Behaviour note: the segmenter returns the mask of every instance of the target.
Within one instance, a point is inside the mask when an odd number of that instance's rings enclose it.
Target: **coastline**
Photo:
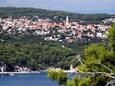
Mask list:
[[[25,72],[0,72],[0,76],[3,75],[9,75],[10,76],[20,74],[38,74],[43,72],[47,72],[47,70],[39,70],[41,71],[37,71]]]
[[[23,72],[0,72],[0,76],[3,75],[10,75],[8,76],[12,75],[23,74],[39,74],[40,73],[47,72],[47,70],[39,70],[41,71],[37,71],[25,72],[21,71]],[[77,73],[75,71],[71,70],[64,70],[64,72],[69,73]],[[55,72],[55,69],[54,70]]]

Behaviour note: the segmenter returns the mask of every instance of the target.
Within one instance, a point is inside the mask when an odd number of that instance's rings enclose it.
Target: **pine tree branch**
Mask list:
[[[84,66],[84,64],[81,59],[81,57],[82,56],[78,55],[77,58],[81,65]]]
[[[115,83],[115,80],[113,81],[108,82],[105,86],[109,86],[114,83]]]
[[[99,62],[98,62],[94,64],[98,64],[102,66],[111,72],[109,73],[112,73],[112,70],[105,65]]]
[[[110,73],[102,72],[80,72],[80,74],[87,75],[94,75],[92,76],[97,75],[107,76],[113,79],[115,79],[115,73],[111,73],[110,75]]]

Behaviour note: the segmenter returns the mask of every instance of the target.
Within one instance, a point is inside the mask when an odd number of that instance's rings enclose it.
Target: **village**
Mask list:
[[[69,21],[69,17],[67,16],[66,16],[64,21],[62,22],[57,23],[47,18],[45,19],[41,19],[37,16],[33,17],[36,19],[34,20],[30,19],[24,16],[22,18],[16,19],[11,17],[2,19],[1,17],[0,20],[0,33],[4,32],[5,30],[7,33],[8,34],[16,34],[18,33],[22,35],[27,35],[30,33],[27,33],[28,30],[33,32],[30,34],[38,36],[43,36],[43,39],[46,41],[51,41],[64,42],[71,43],[77,41],[83,42],[84,41],[85,43],[89,42],[89,43],[93,40],[97,41],[96,38],[102,40],[107,38],[108,29],[110,28],[110,25],[102,24],[93,24],[83,25],[76,22]],[[31,72],[31,69],[26,67],[23,67],[15,66],[14,71],[17,72]],[[0,71],[2,72],[6,72],[6,67],[5,65],[1,65],[0,67]],[[115,20],[113,19],[106,19],[102,21],[105,22],[109,22],[111,20],[113,22],[115,22]],[[5,41],[2,39],[0,39],[0,41]],[[54,18],[56,18],[55,16]]]
[[[46,41],[52,41],[67,42],[71,43],[72,42],[79,40],[90,42],[96,38],[105,39],[107,38],[107,31],[110,26],[111,25],[103,24],[86,24],[88,25],[79,24],[78,22],[72,21],[74,22],[70,21],[69,20],[69,16],[67,16],[64,18],[66,19],[61,22],[55,22],[48,18],[44,19],[39,18],[38,16],[34,16],[35,19],[34,20],[30,19],[25,16],[22,17],[17,19],[11,17],[2,19],[1,17],[0,20],[0,28],[2,29],[0,33],[3,33],[1,32],[5,31],[9,34],[14,34],[19,33],[23,35],[25,34],[29,34],[27,32],[28,30],[32,31],[32,34],[35,35],[39,36],[39,35],[44,37],[42,38]],[[101,21],[105,23],[106,22],[115,22],[115,19],[104,19],[106,20]],[[53,18],[59,18],[57,17],[53,16],[55,17]],[[0,39],[0,40],[4,41],[1,39]]]

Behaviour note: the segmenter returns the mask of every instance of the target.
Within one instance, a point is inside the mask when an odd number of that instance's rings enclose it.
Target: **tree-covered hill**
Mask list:
[[[24,16],[32,17],[33,16],[39,16],[41,18],[49,18],[53,19],[55,17],[53,16],[58,16],[58,18],[66,19],[65,18],[66,15],[67,17],[67,14],[72,21],[76,21],[83,20],[85,24],[86,23],[99,23],[103,20],[111,17],[114,17],[114,15],[106,14],[84,14],[74,13],[62,11],[54,11],[42,9],[34,8],[22,8],[8,7],[0,7],[0,17],[4,18],[6,17],[13,16],[13,18],[16,18]]]

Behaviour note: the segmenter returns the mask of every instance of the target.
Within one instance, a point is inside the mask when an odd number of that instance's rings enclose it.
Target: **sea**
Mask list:
[[[43,73],[29,74],[17,74],[13,76],[1,76],[0,79],[0,86],[62,86],[57,83],[59,82],[53,81],[48,79],[47,74],[46,72],[41,72]]]

